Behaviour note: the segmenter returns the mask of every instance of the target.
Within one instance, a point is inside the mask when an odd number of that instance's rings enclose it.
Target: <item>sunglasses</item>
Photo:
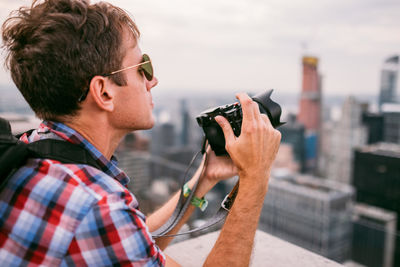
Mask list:
[[[101,76],[108,77],[115,74],[137,67],[139,67],[138,70],[142,72],[147,80],[150,81],[153,79],[154,75],[153,67],[151,61],[150,57],[146,54],[143,54],[142,58],[142,62],[138,64],[126,67],[122,69],[111,72],[111,73],[99,75]],[[89,87],[82,95],[78,100],[78,102],[81,102],[85,100],[89,91]]]
[[[147,54],[143,54],[142,58],[142,62],[138,64],[126,67],[122,69],[115,71],[112,72],[108,74],[100,75],[106,77],[107,77],[121,72],[127,70],[137,67],[139,67],[139,71],[143,71],[144,74],[147,80],[150,81],[153,79],[153,69],[152,64],[150,58]]]

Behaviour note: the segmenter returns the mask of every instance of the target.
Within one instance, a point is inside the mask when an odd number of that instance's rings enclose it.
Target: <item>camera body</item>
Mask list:
[[[225,140],[223,132],[220,126],[215,120],[216,116],[220,115],[226,118],[230,124],[235,135],[235,136],[239,136],[241,132],[242,118],[242,109],[240,103],[233,103],[231,104],[225,105],[203,111],[196,119],[200,127],[202,127],[206,137],[211,147],[217,156],[226,155],[228,154],[225,148]],[[260,113],[266,114],[269,118],[273,127],[276,128],[285,123],[280,122],[281,108],[278,104],[270,99],[273,90],[268,90],[268,91],[255,95],[252,99],[258,104]]]

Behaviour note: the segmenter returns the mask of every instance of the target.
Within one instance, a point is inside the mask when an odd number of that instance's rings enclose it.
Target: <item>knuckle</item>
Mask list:
[[[274,130],[274,134],[278,141],[280,141],[282,136],[280,131],[276,130]]]
[[[246,97],[247,98],[243,98],[242,101],[241,99],[242,105],[248,106],[251,106],[253,102],[250,98]]]
[[[244,134],[249,134],[251,132],[250,127],[249,125],[248,127],[246,127],[242,128],[241,133]]]
[[[256,132],[257,126],[255,123],[251,123],[248,125],[249,126],[245,128],[245,132],[248,133],[253,133],[255,130]]]
[[[267,124],[265,123],[262,124],[262,129],[264,132],[268,132],[269,130],[269,128]]]
[[[265,114],[263,113],[259,115],[261,116],[261,117],[265,122],[269,121],[269,117]]]

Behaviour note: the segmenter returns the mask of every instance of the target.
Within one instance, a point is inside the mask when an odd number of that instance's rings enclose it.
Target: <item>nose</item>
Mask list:
[[[147,81],[146,86],[147,86],[147,90],[149,91],[158,84],[158,80],[154,75],[153,78],[151,81]]]

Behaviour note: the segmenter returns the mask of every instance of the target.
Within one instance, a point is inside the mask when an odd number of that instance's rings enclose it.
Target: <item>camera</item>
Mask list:
[[[240,103],[235,103],[208,109],[202,112],[196,119],[198,124],[202,128],[211,147],[217,156],[226,155],[228,154],[225,148],[225,140],[223,132],[219,124],[215,121],[215,117],[219,115],[224,116],[229,122],[236,137],[239,136],[241,132],[242,116],[242,109]],[[285,123],[280,122],[281,113],[281,109],[280,105],[273,101],[272,101],[270,97],[273,91],[272,89],[255,95],[252,99],[259,105],[260,113],[267,115],[273,127],[277,128]]]

